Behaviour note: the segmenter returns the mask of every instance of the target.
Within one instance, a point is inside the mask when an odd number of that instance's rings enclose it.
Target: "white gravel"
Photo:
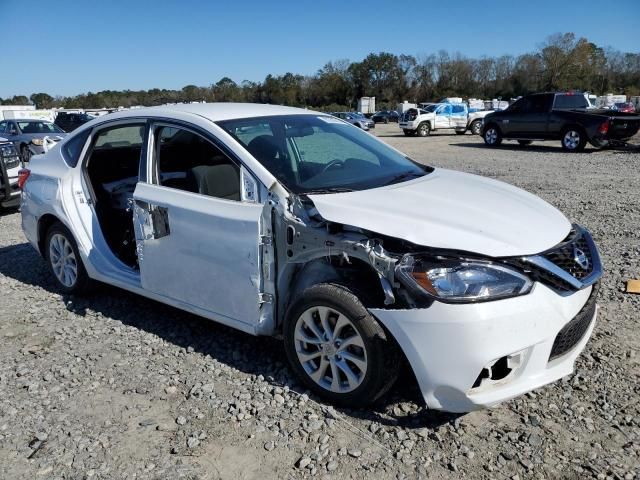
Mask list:
[[[625,280],[640,277],[640,154],[638,150],[565,153],[554,143],[486,149],[478,137],[437,134],[427,138],[404,138],[395,125],[378,126],[374,133],[419,161],[501,179],[536,193],[591,230],[601,250],[606,271],[600,295],[600,319],[573,376],[494,409],[460,416],[425,411],[409,374],[376,409],[365,411],[336,410],[311,398],[294,382],[279,341],[253,337],[107,286],[86,299],[59,295],[44,264],[21,233],[19,213],[0,212],[0,478],[159,478],[408,478],[583,478],[640,479],[640,296],[623,293]]]

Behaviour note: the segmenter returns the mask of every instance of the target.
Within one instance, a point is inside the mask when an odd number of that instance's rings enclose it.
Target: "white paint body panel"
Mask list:
[[[548,363],[550,352],[557,333],[582,309],[591,292],[591,287],[564,297],[537,283],[532,293],[521,297],[477,304],[447,304],[436,302],[428,309],[398,310],[371,309],[372,313],[387,327],[401,346],[416,376],[422,394],[429,408],[460,412],[493,406],[556,380],[571,373],[576,358],[584,348],[594,327],[594,321],[580,342],[562,357]],[[494,360],[524,350],[524,364],[503,382],[469,391],[483,368]]]
[[[355,226],[378,233],[407,240],[418,245],[474,252],[494,257],[525,255],[538,253],[554,246],[564,239],[570,231],[570,223],[563,214],[539,197],[505,183],[469,174],[441,169],[437,169],[430,174],[415,180],[384,187],[363,191],[311,196],[318,211],[325,219],[335,222]]]
[[[259,222],[263,205],[224,200],[139,182],[134,193],[134,199],[167,208],[170,231],[168,235],[156,239],[150,238],[140,241],[138,252],[142,287],[150,292],[209,311],[217,318],[222,317],[245,324],[248,328],[258,323],[259,263]]]

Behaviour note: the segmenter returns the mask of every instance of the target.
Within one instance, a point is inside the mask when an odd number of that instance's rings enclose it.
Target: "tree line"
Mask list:
[[[159,105],[169,103],[201,101],[214,102],[256,102],[308,107],[328,111],[354,108],[359,97],[375,95],[378,108],[395,108],[396,103],[405,100],[416,102],[437,100],[446,96],[507,99],[537,91],[576,90],[588,91],[599,95],[607,93],[640,95],[640,52],[626,52],[600,47],[584,38],[578,38],[572,33],[558,33],[547,38],[535,51],[518,56],[506,55],[495,57],[472,58],[442,50],[436,53],[419,56],[372,53],[359,62],[341,60],[329,62],[312,75],[288,73],[281,75],[267,75],[263,82],[244,81],[238,84],[227,76],[208,86],[188,85],[178,90],[162,89],[90,92],[68,97],[54,96],[41,92],[28,96],[18,95],[8,99],[0,99],[0,105],[22,105],[33,103],[38,108],[105,108]]]

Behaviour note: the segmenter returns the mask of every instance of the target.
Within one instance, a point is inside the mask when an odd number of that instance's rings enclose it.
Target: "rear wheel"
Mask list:
[[[358,298],[350,289],[341,285],[324,283],[312,286],[304,290],[288,311],[284,327],[284,340],[286,353],[294,371],[306,386],[320,396],[335,404],[357,408],[365,406],[375,401],[387,392],[397,378],[399,361],[397,346]]]
[[[563,131],[561,143],[564,150],[570,152],[579,152],[583,150],[586,144],[586,136],[582,130],[578,127],[569,127]]]
[[[470,129],[473,135],[480,135],[481,133],[482,125],[482,121],[478,120],[474,120],[470,126]]]
[[[518,143],[522,146],[526,146],[531,144],[533,142],[530,140],[518,140]]]
[[[60,223],[55,223],[48,230],[45,243],[45,256],[49,267],[60,290],[66,293],[83,293],[89,290],[91,284],[91,280],[88,276],[81,259],[75,240],[68,229]]]
[[[495,125],[491,125],[486,128],[484,132],[483,137],[485,144],[492,147],[499,146],[502,141],[502,135],[499,129]]]
[[[431,130],[429,123],[425,122],[423,122],[418,126],[417,131],[417,135],[421,137],[425,137],[429,135]]]

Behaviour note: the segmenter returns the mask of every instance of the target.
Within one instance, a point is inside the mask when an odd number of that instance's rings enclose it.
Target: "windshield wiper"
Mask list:
[[[386,181],[385,185],[389,185],[397,183],[413,177],[414,178],[418,178],[424,176],[424,173],[414,172],[405,172],[392,177],[387,183]]]
[[[350,188],[344,187],[326,187],[302,192],[301,194],[306,195],[323,194],[338,193],[342,193],[353,192],[354,190]]]

